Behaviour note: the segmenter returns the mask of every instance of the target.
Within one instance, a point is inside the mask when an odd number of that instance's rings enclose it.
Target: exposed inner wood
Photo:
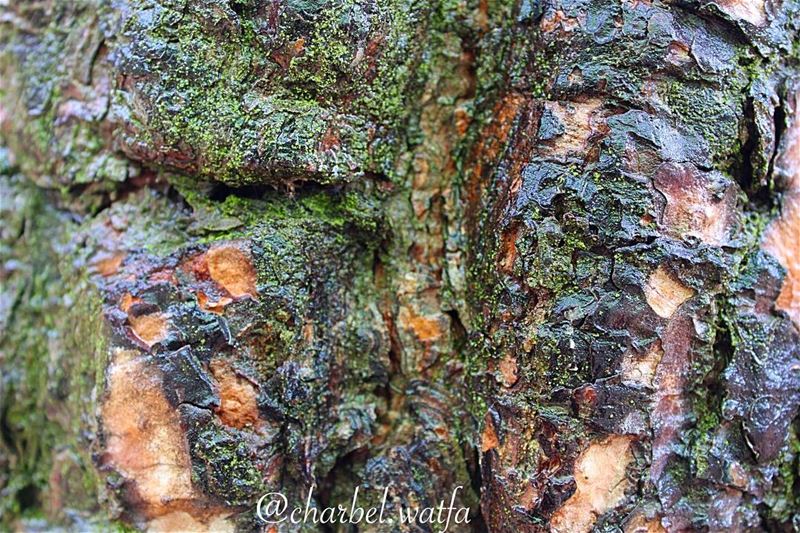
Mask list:
[[[257,296],[256,283],[256,272],[248,255],[237,247],[227,245],[212,248],[205,254],[211,278],[227,291],[234,298],[249,296],[253,297]]]
[[[178,412],[171,406],[164,395],[161,376],[145,355],[131,350],[115,349],[108,373],[108,388],[107,397],[102,407],[102,419],[107,442],[106,459],[131,485],[144,515],[150,518],[166,514],[177,501],[193,499],[196,495],[191,482],[191,464],[185,435],[181,429]]]
[[[222,422],[226,425],[240,429],[246,427],[257,427],[259,423],[259,415],[257,401],[258,391],[254,384],[248,380],[238,375],[229,362],[222,360],[213,360],[210,365],[211,372],[218,385],[220,397],[220,405],[217,410],[217,414]]]
[[[657,518],[649,518],[645,516],[645,514],[640,512],[635,514],[629,518],[624,527],[624,533],[664,533],[666,530]]]
[[[128,320],[132,331],[139,339],[150,347],[164,340],[168,336],[169,323],[166,313],[156,312],[156,313],[137,315],[129,315]]]
[[[660,166],[654,178],[655,186],[663,193],[667,201],[662,218],[661,223],[668,234],[679,239],[684,239],[689,236],[699,238],[702,242],[713,245],[723,245],[729,240],[729,236],[734,220],[735,192],[733,187],[729,186],[720,191],[714,181],[717,176],[699,171],[691,165],[683,165],[670,163]]]
[[[672,316],[683,303],[693,296],[694,290],[686,286],[675,278],[662,264],[651,274],[644,288],[645,296],[648,303],[655,312],[660,316],[664,318],[668,318]]]
[[[650,387],[653,383],[653,381],[658,365],[663,357],[664,353],[660,342],[655,342],[644,354],[638,355],[630,349],[623,358],[620,371],[623,383]]]
[[[148,531],[233,531],[233,524],[225,519],[232,511],[209,503],[206,498],[192,483],[192,467],[186,435],[182,430],[178,411],[172,407],[164,394],[164,385],[160,371],[147,356],[137,351],[114,348],[112,352],[112,360],[107,372],[107,393],[101,409],[101,420],[106,442],[106,449],[102,462],[116,470],[124,478],[129,509],[146,521]]]
[[[233,533],[235,530],[235,524],[224,516],[219,516],[205,523],[196,519],[192,514],[181,511],[177,511],[172,513],[159,517],[149,522],[147,529],[148,533],[170,533],[181,532],[204,533]]]
[[[575,492],[553,516],[550,524],[554,532],[590,532],[597,517],[607,511],[613,508],[623,500],[630,483],[626,476],[626,471],[633,458],[631,448],[632,436],[613,435],[592,444],[582,453],[575,466],[574,476],[577,487]]]
[[[605,123],[604,102],[598,98],[591,98],[581,102],[545,102],[545,109],[551,113],[553,117],[560,122],[563,132],[555,137],[552,141],[547,141],[548,145],[545,152],[557,156],[570,156],[583,155],[591,143],[592,138],[607,133],[608,129]]]
[[[482,433],[481,450],[484,453],[499,447],[499,440],[495,430],[494,425],[490,417],[487,416],[485,428]]]
[[[124,252],[115,252],[111,253],[106,253],[98,254],[93,263],[94,269],[101,275],[107,277],[117,273],[127,254]]]
[[[767,21],[766,6],[765,0],[717,0],[715,3],[719,6],[722,11],[734,19],[743,20],[755,26],[761,27],[765,25]]]
[[[512,354],[508,354],[502,358],[499,363],[499,369],[502,380],[502,384],[506,387],[512,387],[518,380],[518,367],[516,359]]]

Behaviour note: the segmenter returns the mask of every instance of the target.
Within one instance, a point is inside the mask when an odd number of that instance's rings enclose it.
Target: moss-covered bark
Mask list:
[[[799,208],[798,6],[795,2],[499,1],[83,1],[50,1],[3,6],[0,39],[0,126],[2,133],[2,290],[0,304],[0,527],[127,528],[178,531],[269,530],[254,515],[259,495],[277,490],[299,504],[314,487],[314,506],[348,506],[356,486],[364,505],[376,504],[389,486],[389,508],[435,506],[461,485],[455,504],[471,508],[471,531],[710,530],[788,529],[799,524],[797,411],[800,404]],[[366,530],[437,531],[394,523]],[[318,531],[320,526],[283,524],[277,531]]]
[[[473,198],[470,251],[472,302],[481,312],[473,334],[474,359],[494,374],[480,383],[483,397],[494,400],[488,410],[479,403],[474,414],[483,417],[484,516],[497,531],[512,524],[525,530],[547,525],[566,532],[626,524],[666,530],[767,528],[796,521],[798,358],[798,326],[773,306],[784,275],[778,263],[760,248],[764,226],[778,213],[780,182],[773,174],[774,151],[783,133],[798,127],[789,101],[795,95],[797,7],[787,3],[779,9],[756,2],[667,5],[645,2],[554,2],[535,17],[517,21],[516,29],[527,37],[514,42],[506,64],[512,73],[471,160],[468,187]],[[624,487],[609,496],[608,483]],[[796,229],[788,245],[797,250]]]

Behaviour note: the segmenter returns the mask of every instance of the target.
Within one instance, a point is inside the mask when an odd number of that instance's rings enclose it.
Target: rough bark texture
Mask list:
[[[317,525],[267,527],[254,516],[258,496],[275,490],[300,503],[314,485],[314,506],[347,505],[357,485],[367,506],[390,485],[390,507],[435,505],[462,485],[456,504],[471,507],[472,531],[590,531],[789,530],[800,528],[800,4],[794,1],[506,0],[283,0],[44,0],[0,5],[0,259],[0,528],[128,529],[162,531],[317,531]],[[382,524],[366,531],[428,531],[436,528]]]

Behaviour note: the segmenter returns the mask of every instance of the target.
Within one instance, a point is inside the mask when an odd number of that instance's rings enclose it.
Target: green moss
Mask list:
[[[129,162],[107,151],[106,139],[100,128],[104,111],[96,109],[97,102],[81,101],[70,89],[80,67],[74,64],[81,53],[76,48],[89,45],[95,39],[99,39],[94,10],[87,8],[90,2],[65,3],[54,4],[49,17],[37,22],[44,25],[33,32],[15,30],[11,25],[0,39],[0,77],[10,80],[0,98],[9,115],[19,117],[9,122],[7,140],[21,169],[29,176],[50,187],[60,189],[65,193],[76,186],[83,186],[83,198],[70,200],[88,210],[96,210],[104,196],[129,176]],[[70,33],[65,29],[68,25],[84,31]],[[100,79],[104,74],[95,73]]]
[[[710,405],[708,401],[695,401],[693,404],[693,410],[695,417],[694,427],[691,433],[693,437],[691,444],[691,449],[692,469],[697,477],[704,478],[708,476],[709,460],[709,454],[713,445],[713,439],[720,422],[719,405]]]
[[[3,415],[7,430],[6,439],[15,445],[11,450],[0,446],[0,454],[9,454],[12,459],[7,485],[0,500],[0,526],[9,524],[17,517],[41,513],[45,488],[62,491],[65,505],[72,509],[90,512],[101,522],[105,515],[96,509],[97,495],[103,483],[94,466],[86,436],[95,429],[91,423],[95,409],[96,387],[102,384],[106,353],[101,323],[101,306],[99,295],[90,286],[84,273],[66,260],[62,261],[56,249],[73,227],[46,205],[43,194],[17,176],[2,177],[0,188],[5,198],[17,198],[15,213],[0,212],[6,226],[25,225],[23,238],[0,243],[0,261],[18,261],[19,266],[4,285],[5,296],[14,295],[16,302],[6,324],[0,346],[6,357],[2,370],[2,403],[8,407]],[[61,473],[61,486],[50,488],[50,476],[55,468]],[[58,521],[64,517],[47,517]]]
[[[148,146],[189,147],[192,154],[191,172],[235,185],[298,179],[329,183],[346,182],[365,171],[389,172],[402,139],[396,131],[409,114],[407,93],[410,83],[422,74],[417,67],[421,7],[405,0],[397,0],[378,6],[379,12],[367,16],[361,4],[348,0],[314,10],[313,24],[300,24],[293,10],[282,12],[277,38],[264,38],[260,10],[246,4],[236,13],[196,3],[184,15],[176,8],[158,4],[156,24],[144,25],[137,16],[130,17],[126,31],[134,41],[122,46],[120,69],[145,70],[145,80],[135,90],[147,113],[128,116],[136,140]],[[132,113],[131,94],[119,90],[115,97],[117,111],[124,116]],[[142,11],[153,9],[152,2],[142,2]]]
[[[778,522],[790,521],[800,507],[800,496],[796,489],[797,483],[800,478],[800,470],[798,466],[798,459],[800,455],[800,442],[796,430],[790,429],[785,449],[776,460],[776,464],[779,477],[774,481],[773,489],[763,498],[769,507],[769,516]]]
[[[254,497],[264,491],[261,474],[249,456],[248,446],[214,423],[207,423],[191,441],[192,475],[193,482],[203,487],[206,494],[219,497],[230,505],[245,505],[250,503]]]
[[[741,152],[741,141],[739,137],[739,124],[743,117],[744,97],[742,93],[748,80],[736,72],[727,78],[722,88],[702,82],[696,83],[672,80],[659,85],[659,92],[671,109],[675,117],[701,135],[707,142],[714,160],[728,166],[732,165]]]

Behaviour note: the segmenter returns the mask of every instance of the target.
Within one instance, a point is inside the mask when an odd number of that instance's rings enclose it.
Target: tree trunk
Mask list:
[[[800,36],[800,4],[794,1],[521,0],[415,1],[46,0],[0,5],[0,219],[0,332],[0,528],[29,530],[130,528],[157,531],[442,531],[442,517],[401,524],[397,512],[449,504],[468,510],[469,524],[449,522],[448,531],[613,531],[776,530],[800,529]],[[350,508],[356,487],[360,507],[383,506],[392,520],[354,526],[310,521],[266,523],[256,510],[263,494],[282,493],[290,507]]]

